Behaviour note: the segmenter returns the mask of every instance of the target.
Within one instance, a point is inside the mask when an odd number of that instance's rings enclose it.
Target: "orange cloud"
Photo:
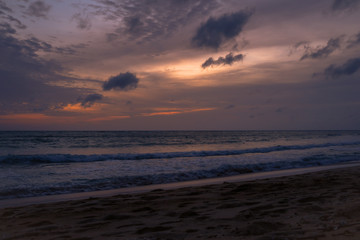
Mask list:
[[[104,116],[106,117],[102,117],[89,119],[87,121],[91,122],[104,121],[109,121],[113,120],[122,119],[130,118],[130,116]]]
[[[76,119],[74,117],[54,116],[48,116],[44,114],[36,113],[26,113],[24,114],[16,114],[4,115],[0,116],[0,121],[7,123],[25,123],[34,122],[39,123],[44,122],[48,123],[49,121],[59,123],[67,121],[72,121]]]
[[[174,111],[172,112],[161,112],[145,113],[140,116],[149,116],[164,115],[171,115],[183,113],[183,112]]]
[[[153,110],[163,110],[165,111],[160,111],[149,113],[144,113],[140,115],[143,116],[149,116],[166,115],[171,115],[178,114],[195,112],[204,111],[209,111],[217,109],[215,108],[206,108],[192,109],[188,109],[170,108],[156,108]]]
[[[40,120],[51,119],[52,117],[42,114],[30,113],[32,114],[13,114],[0,116],[0,119],[3,120]]]
[[[85,107],[80,104],[82,103],[78,103],[74,104],[68,104],[60,109],[64,111],[75,112],[85,112],[94,111],[98,109],[98,107],[96,107],[96,105],[89,107]],[[99,105],[98,103],[97,105]]]
[[[61,110],[68,111],[82,111],[83,109],[83,108],[80,103],[76,104],[69,104],[63,107]]]

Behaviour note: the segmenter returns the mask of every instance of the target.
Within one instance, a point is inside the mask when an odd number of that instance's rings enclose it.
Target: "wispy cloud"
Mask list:
[[[328,57],[333,52],[341,47],[341,43],[343,36],[340,36],[336,38],[332,38],[327,42],[326,46],[314,48],[312,48],[306,44],[309,44],[306,42],[304,42],[305,50],[306,50],[302,57],[299,59],[302,60],[309,58],[315,59]],[[298,48],[300,46],[299,44]]]
[[[81,99],[81,106],[85,108],[91,107],[95,102],[100,100],[104,97],[102,96],[104,95],[98,94],[94,93],[96,94],[90,94],[86,96],[82,101]]]
[[[360,31],[359,33],[351,37],[350,38],[347,42],[348,43],[347,48],[350,48],[360,45]]]

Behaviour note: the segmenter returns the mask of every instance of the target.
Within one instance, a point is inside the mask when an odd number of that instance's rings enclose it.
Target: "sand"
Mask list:
[[[304,174],[234,183],[234,182],[168,190],[156,189],[146,193],[124,194],[117,196],[76,200],[42,204],[34,204],[20,207],[4,208],[0,209],[0,239],[163,239],[257,239],[261,240],[276,239],[360,239],[360,167],[348,167]]]

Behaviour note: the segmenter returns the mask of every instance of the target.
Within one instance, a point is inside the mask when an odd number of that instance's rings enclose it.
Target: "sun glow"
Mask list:
[[[147,117],[152,116],[167,115],[171,115],[187,113],[205,111],[209,111],[217,109],[215,108],[205,108],[191,109],[185,108],[187,109],[175,108],[156,108],[155,107],[154,112],[149,113],[145,113],[141,114],[141,116],[145,116]]]

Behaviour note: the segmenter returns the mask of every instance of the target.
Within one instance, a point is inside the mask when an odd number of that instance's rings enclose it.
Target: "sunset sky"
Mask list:
[[[201,130],[360,129],[360,0],[138,0],[0,0],[0,130]]]

